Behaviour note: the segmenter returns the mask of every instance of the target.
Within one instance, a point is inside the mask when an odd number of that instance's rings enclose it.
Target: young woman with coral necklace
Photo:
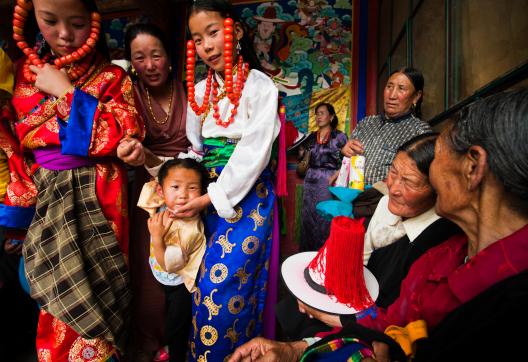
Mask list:
[[[124,137],[144,137],[133,102],[132,84],[125,71],[109,63],[107,54],[101,51],[104,47],[104,37],[101,33],[100,17],[93,0],[17,0],[13,24],[14,38],[26,56],[18,65],[13,102],[18,120],[15,126],[16,134],[27,157],[36,160],[31,171],[38,193],[34,196],[36,210],[23,245],[26,273],[33,298],[40,304],[41,310],[36,343],[39,361],[110,361],[123,347],[130,297],[125,256],[127,249],[127,216],[126,173],[115,156],[120,139]],[[33,11],[44,42],[32,49],[24,35],[24,27]]]
[[[176,218],[194,215],[207,208],[205,223],[209,242],[199,274],[193,305],[193,329],[191,333],[191,357],[196,360],[221,361],[239,345],[261,333],[263,308],[265,304],[272,230],[272,213],[275,195],[268,166],[274,141],[280,130],[278,114],[278,91],[271,79],[256,68],[258,63],[240,22],[236,21],[230,3],[224,0],[197,0],[190,7],[188,22],[191,39],[187,44],[187,75],[188,93],[187,134],[195,152],[203,152],[203,161],[213,178],[206,194],[173,211]],[[194,86],[194,63],[196,53],[210,69],[207,78]]]

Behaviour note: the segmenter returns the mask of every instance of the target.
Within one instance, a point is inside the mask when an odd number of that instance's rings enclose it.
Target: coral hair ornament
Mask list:
[[[224,86],[225,94],[232,105],[231,113],[227,121],[223,121],[220,117],[218,102],[221,98],[218,91],[219,85],[217,81],[213,79],[213,70],[210,68],[207,76],[205,92],[202,105],[198,105],[195,98],[194,74],[195,72],[196,51],[194,41],[190,40],[187,43],[186,80],[188,91],[188,101],[195,114],[200,115],[209,110],[209,101],[211,90],[213,94],[213,116],[216,120],[216,124],[225,128],[234,122],[243,88],[249,72],[249,63],[244,63],[242,55],[238,56],[236,83],[234,84],[233,56],[234,26],[234,22],[230,17],[224,20]]]
[[[28,0],[17,0],[14,10],[13,21],[13,37],[17,45],[27,57],[23,70],[24,76],[28,82],[35,82],[37,76],[29,70],[29,65],[33,65],[41,67],[47,62],[46,58],[40,59],[35,49],[31,48],[26,41],[24,35],[24,27],[29,14],[33,9],[33,2]],[[71,80],[75,80],[81,77],[86,71],[90,65],[89,61],[79,62],[94,50],[98,41],[101,27],[101,15],[95,11],[91,15],[91,33],[82,46],[71,53],[61,57],[57,58],[53,61],[55,67],[58,69],[71,65],[68,70],[68,75]]]

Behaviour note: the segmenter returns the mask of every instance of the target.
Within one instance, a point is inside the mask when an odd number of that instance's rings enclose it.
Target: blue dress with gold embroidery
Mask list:
[[[238,346],[260,334],[262,323],[262,314],[264,310],[273,225],[272,221],[275,196],[270,171],[265,170],[247,195],[235,208],[236,216],[229,219],[220,218],[214,208],[209,207],[205,220],[205,226],[207,241],[207,249],[198,274],[197,290],[193,296],[191,351],[192,357],[199,361],[221,361]],[[207,155],[218,151],[218,147],[204,145],[206,153],[205,161],[208,166]],[[222,166],[208,168],[213,178],[222,172]]]

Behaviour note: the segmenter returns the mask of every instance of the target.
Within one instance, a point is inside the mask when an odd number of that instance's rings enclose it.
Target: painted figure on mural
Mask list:
[[[253,41],[255,52],[263,68],[270,76],[274,76],[280,73],[280,68],[277,63],[275,57],[277,53],[278,39],[277,29],[280,24],[286,21],[278,17],[278,5],[274,5],[273,3],[266,3],[261,5],[264,10],[261,15],[252,16],[257,22],[256,31],[253,38]],[[261,13],[257,7],[257,14]]]
[[[329,69],[325,74],[328,78],[330,88],[337,88],[343,85],[345,76],[341,71],[340,67],[340,63],[335,59],[331,58],[330,59]]]
[[[298,12],[300,19],[300,24],[306,27],[311,27],[315,26],[322,25],[321,20],[318,16],[320,11],[323,6],[328,6],[328,2],[325,0],[298,0],[297,3]]]

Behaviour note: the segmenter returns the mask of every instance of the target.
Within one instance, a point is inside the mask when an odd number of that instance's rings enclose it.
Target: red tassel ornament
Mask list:
[[[324,275],[324,286],[328,294],[334,295],[337,301],[357,310],[362,310],[368,308],[374,303],[367,289],[364,278],[363,259],[365,229],[363,223],[363,219],[358,220],[343,216],[339,216],[332,219],[329,238],[316,256],[311,262],[308,267]]]
[[[35,49],[30,48],[24,37],[24,26],[30,11],[34,9],[32,1],[24,0],[17,0],[17,4],[14,9],[13,22],[13,38],[17,41],[17,45],[27,57],[23,70],[24,76],[28,82],[36,82],[36,75],[29,68],[30,65],[41,67],[49,60],[49,56],[42,59],[40,59]],[[73,81],[81,77],[90,66],[89,60],[79,64],[79,61],[84,58],[94,50],[99,38],[101,17],[99,13],[93,12],[91,15],[91,32],[84,45],[70,54],[58,58],[53,61],[55,68],[60,69],[70,65],[68,72],[69,79]]]

